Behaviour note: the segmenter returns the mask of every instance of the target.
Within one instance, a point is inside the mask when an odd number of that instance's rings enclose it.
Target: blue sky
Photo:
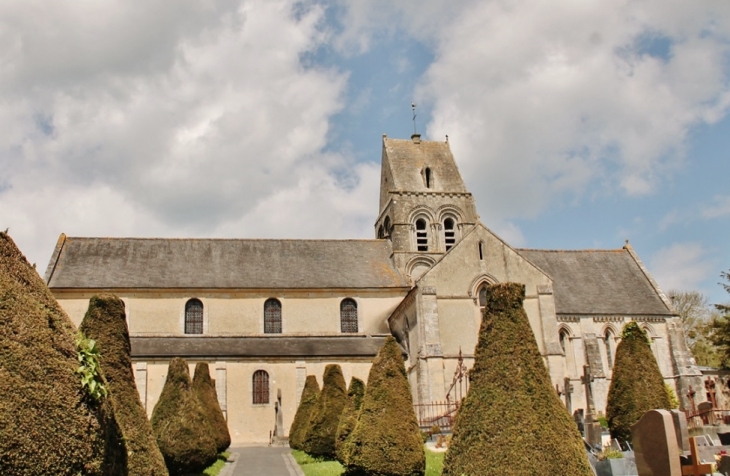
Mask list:
[[[0,140],[0,224],[43,271],[60,232],[73,236],[137,236],[370,238],[377,213],[381,136],[408,137],[412,133],[411,102],[417,103],[417,128],[427,139],[442,140],[447,133],[459,167],[475,197],[483,222],[514,246],[558,249],[619,248],[627,238],[664,289],[700,289],[715,303],[729,299],[718,284],[720,271],[730,269],[730,193],[727,184],[730,173],[730,6],[727,2],[633,1],[614,2],[466,1],[451,5],[439,2],[245,0],[238,2],[149,2],[144,9],[124,2],[0,2],[0,124],[6,132]]]

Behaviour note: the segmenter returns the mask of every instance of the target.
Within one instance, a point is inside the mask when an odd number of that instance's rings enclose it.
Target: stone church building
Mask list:
[[[46,271],[45,281],[77,326],[83,318],[91,295],[103,292],[115,293],[125,302],[138,391],[150,415],[165,383],[168,359],[182,355],[192,366],[199,361],[209,362],[234,443],[268,442],[271,432],[286,434],[294,416],[307,374],[315,374],[320,382],[326,364],[341,364],[347,383],[353,375],[366,380],[371,362],[387,335],[395,335],[403,349],[415,403],[426,404],[456,398],[452,384],[460,363],[470,368],[479,328],[486,284],[518,281],[526,286],[525,308],[541,353],[556,389],[571,409],[586,408],[582,366],[589,364],[597,411],[604,411],[616,348],[623,324],[635,319],[647,330],[660,368],[666,380],[684,401],[688,385],[701,386],[701,375],[687,350],[681,325],[672,306],[629,245],[609,250],[541,250],[512,248],[480,222],[473,196],[465,186],[447,142],[423,141],[416,134],[409,140],[383,139],[379,211],[372,240],[199,239],[95,238],[61,236]]]

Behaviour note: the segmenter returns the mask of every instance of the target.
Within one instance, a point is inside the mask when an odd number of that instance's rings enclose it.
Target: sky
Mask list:
[[[73,236],[293,238],[373,238],[377,210],[382,136],[408,139],[415,129],[427,140],[448,140],[484,224],[514,247],[558,249],[621,248],[627,238],[663,289],[699,290],[714,303],[730,300],[720,285],[720,272],[730,270],[730,3],[714,0],[619,0],[612,2],[561,0],[402,1],[362,0],[121,1],[59,0],[53,2],[0,0],[0,224],[43,274],[60,232]]]

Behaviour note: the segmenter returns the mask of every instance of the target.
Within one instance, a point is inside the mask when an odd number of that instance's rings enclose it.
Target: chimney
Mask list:
[[[416,144],[420,144],[421,140],[420,141],[421,135],[417,133],[413,133],[411,137],[412,141]]]

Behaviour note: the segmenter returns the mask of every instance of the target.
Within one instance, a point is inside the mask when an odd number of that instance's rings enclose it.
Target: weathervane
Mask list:
[[[414,135],[417,135],[416,120],[417,115],[416,113],[416,109],[417,105],[414,103],[411,104],[413,114],[412,121],[413,119],[414,129]]]

